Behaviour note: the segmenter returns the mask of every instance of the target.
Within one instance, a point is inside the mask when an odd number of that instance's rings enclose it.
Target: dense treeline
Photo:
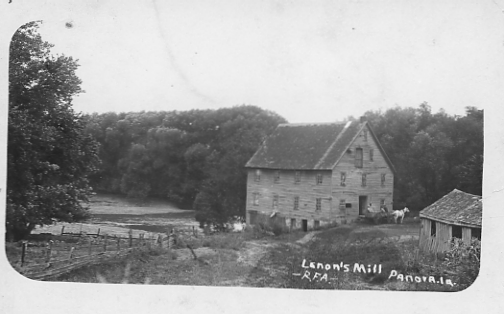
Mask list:
[[[186,111],[94,114],[87,116],[87,132],[93,135],[100,144],[99,155],[102,161],[100,171],[90,179],[96,190],[121,194],[140,199],[150,196],[164,197],[184,206],[198,210],[197,219],[201,222],[207,222],[219,225],[232,216],[244,216],[246,193],[246,174],[244,166],[266,136],[271,133],[278,124],[287,122],[277,114],[252,106],[239,106],[216,110],[196,110]],[[372,111],[364,113],[396,168],[394,207],[398,208],[406,205],[415,210],[421,209],[455,188],[474,194],[481,194],[483,149],[483,111],[472,107],[468,108],[464,117],[446,115],[443,111],[433,114],[426,103],[416,108],[393,108],[386,111]]]
[[[408,206],[415,210],[420,210],[432,203],[455,188],[472,194],[481,195],[482,191],[483,151],[483,111],[473,107],[467,107],[465,116],[450,116],[443,111],[433,114],[428,104],[424,103],[417,108],[403,108],[397,107],[384,112],[378,111],[372,111],[364,113],[396,169],[394,196],[394,208]]]
[[[150,196],[155,196],[167,198],[185,207],[192,207],[198,210],[197,220],[219,225],[232,216],[245,216],[246,174],[244,166],[260,144],[276,127],[280,123],[287,122],[277,114],[252,106],[238,106],[216,110],[201,110],[161,112],[117,113],[94,114],[86,116],[87,122],[87,130],[100,144],[99,155],[102,161],[100,169],[90,180],[97,191],[117,193],[140,199]]]

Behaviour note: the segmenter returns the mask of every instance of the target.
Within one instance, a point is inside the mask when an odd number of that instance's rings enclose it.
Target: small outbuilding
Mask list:
[[[481,196],[474,195],[455,189],[437,201],[424,209],[420,213],[421,226],[419,242],[420,249],[424,251],[439,252],[443,252],[450,249],[452,238],[457,238],[462,239],[465,244],[470,244],[472,238],[476,238],[481,240],[482,216],[482,207]]]

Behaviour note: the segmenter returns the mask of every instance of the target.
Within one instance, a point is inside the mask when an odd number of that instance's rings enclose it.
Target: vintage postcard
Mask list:
[[[159,307],[175,306],[186,312],[213,308],[220,312],[253,312],[258,308],[274,311],[336,308],[324,298],[332,292],[342,308],[389,312],[372,305],[376,300],[406,306],[423,299],[431,309],[449,299],[465,310],[499,294],[485,286],[498,262],[488,254],[499,237],[496,227],[496,197],[501,194],[499,153],[491,151],[501,144],[498,117],[504,70],[503,19],[504,1],[475,2],[305,1],[53,1],[39,12],[27,10],[33,5],[14,0],[3,3],[1,9],[11,13],[2,42],[6,59],[2,69],[6,104],[2,110],[3,142],[2,223],[6,288],[14,280],[24,292],[54,290],[63,300],[77,284],[83,311],[95,311],[99,305],[85,301],[99,295],[108,312],[115,307],[106,301],[108,293],[121,295],[120,308],[161,300]],[[29,304],[7,301],[9,310],[27,309]],[[302,296],[309,296],[308,308],[300,307]],[[56,296],[41,297],[43,305]]]

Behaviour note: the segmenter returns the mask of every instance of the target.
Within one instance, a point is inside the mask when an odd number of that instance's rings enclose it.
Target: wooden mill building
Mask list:
[[[481,196],[477,196],[454,189],[454,190],[426,208],[420,211],[421,226],[419,244],[421,249],[425,251],[438,252],[446,251],[450,249],[452,238],[457,238],[462,239],[465,244],[470,244],[472,237],[481,239],[482,215],[482,207]]]
[[[281,124],[262,144],[245,166],[248,170],[246,216],[247,224],[254,224],[259,216],[268,217],[275,217],[289,226],[306,230],[331,222],[345,223],[356,219],[365,213],[368,204],[372,203],[375,208],[384,205],[392,209],[394,174],[393,166],[366,120],[362,119],[354,122],[317,124]]]

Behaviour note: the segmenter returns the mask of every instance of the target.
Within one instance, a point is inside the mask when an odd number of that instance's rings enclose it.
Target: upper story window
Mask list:
[[[274,181],[276,183],[278,183],[280,180],[280,172],[278,169],[276,172],[275,170]]]
[[[299,208],[299,196],[295,196],[294,199],[294,210],[298,210]]]
[[[317,211],[321,211],[322,203],[322,199],[320,198],[316,198],[316,209]]]
[[[364,141],[367,141],[368,135],[367,130],[364,130],[363,133]]]
[[[317,174],[316,179],[316,183],[319,185],[323,183],[323,175],[321,174]]]
[[[255,172],[255,179],[254,177],[255,182],[260,182],[261,173],[260,170],[257,169]]]
[[[436,236],[436,222],[434,221],[430,221],[431,223],[431,230],[430,235],[432,236]]]
[[[370,161],[373,161],[374,159],[374,149],[370,149],[369,153]]]
[[[362,186],[365,187],[367,183],[367,175],[366,173],[362,173]]]
[[[381,174],[381,187],[384,187],[385,185],[386,174]]]
[[[346,172],[341,172],[340,183],[341,186],[346,186]]]
[[[360,168],[364,167],[363,166],[363,149],[361,148],[356,148],[355,159],[355,167]]]
[[[295,183],[299,183],[301,180],[300,181],[301,177],[301,172],[299,171],[295,171]]]
[[[274,195],[273,198],[273,209],[277,209],[278,207],[278,203],[279,197],[278,195]]]

